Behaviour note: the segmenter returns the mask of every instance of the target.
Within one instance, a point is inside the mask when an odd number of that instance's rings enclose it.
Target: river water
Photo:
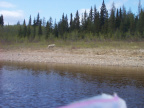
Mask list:
[[[105,67],[83,66],[59,65],[51,64],[29,63],[4,63],[0,62],[0,107],[8,108],[11,107],[16,108],[20,107],[33,108],[33,107],[38,108],[54,108],[65,105],[78,100],[88,98],[104,93],[111,94],[116,93],[122,98],[126,101],[128,108],[144,108],[144,69],[136,68],[132,68],[110,67]]]

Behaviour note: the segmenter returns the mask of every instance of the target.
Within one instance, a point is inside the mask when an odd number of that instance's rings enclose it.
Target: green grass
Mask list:
[[[52,40],[54,41],[46,41],[34,42],[30,42],[14,43],[0,43],[0,48],[7,49],[13,49],[24,48],[39,49],[43,49],[48,48],[46,47],[50,44],[56,44],[56,47],[72,49],[70,48],[93,48],[110,49],[144,49],[144,42],[136,42],[120,41],[94,41],[96,42],[92,41],[90,42],[80,41],[72,42],[72,41],[56,40]]]
[[[135,42],[121,41],[107,41],[97,42],[99,41],[95,42],[89,42],[79,41],[77,42],[56,42],[55,44],[59,47],[65,47],[69,48],[73,47],[78,48],[95,48],[110,49],[144,49],[144,42]]]

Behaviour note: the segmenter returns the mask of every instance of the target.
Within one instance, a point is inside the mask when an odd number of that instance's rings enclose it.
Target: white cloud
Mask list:
[[[15,6],[15,5],[8,2],[2,1],[0,1],[0,7],[3,8],[14,8]]]
[[[80,15],[81,15],[86,11],[88,14],[90,10],[91,9],[82,9],[78,10]]]
[[[0,11],[0,16],[2,14],[4,18],[4,23],[5,25],[10,24],[11,25],[16,24],[19,20],[20,22],[24,20],[24,12],[22,10],[18,10],[16,9],[16,5],[13,4],[9,2],[1,1],[0,2],[0,6],[1,10]]]
[[[82,14],[84,14],[86,10],[87,16],[89,14],[90,10],[91,9],[81,9],[79,10],[78,10],[80,18],[80,22],[82,19]]]
[[[4,19],[4,24],[8,24],[12,25],[17,23],[19,21],[23,21],[24,19],[24,12],[21,10],[11,11],[5,10],[1,10],[0,13],[3,15]]]
[[[106,2],[106,6],[109,12],[111,8],[114,1],[114,3],[116,8],[119,8],[123,6],[124,4],[128,2],[128,0],[114,0],[116,1],[110,0],[107,4]]]
[[[90,11],[90,9],[87,9],[82,8],[84,9],[79,9],[78,12],[79,12],[80,22],[82,19],[82,13],[83,15],[86,9],[86,11],[88,15]],[[73,12],[72,15],[73,13],[73,20],[75,18],[75,14],[77,14]],[[70,21],[70,17],[68,21],[69,23]]]

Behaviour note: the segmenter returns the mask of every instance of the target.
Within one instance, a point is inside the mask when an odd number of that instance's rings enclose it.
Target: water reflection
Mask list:
[[[103,67],[83,66],[61,65],[52,64],[30,63],[0,63],[0,103],[1,101],[0,107],[5,107],[3,106],[12,107],[48,107],[53,108],[70,103],[70,102],[81,99],[91,97],[97,95],[101,93],[107,93],[112,94],[115,92],[119,94],[119,96],[126,100],[129,108],[133,107],[136,108],[136,107],[141,108],[144,104],[144,97],[143,93],[144,89],[144,70],[139,68],[125,68],[115,67],[117,68],[111,67]]]

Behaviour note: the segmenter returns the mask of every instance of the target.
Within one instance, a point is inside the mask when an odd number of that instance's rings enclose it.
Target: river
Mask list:
[[[62,106],[78,100],[88,98],[99,95],[99,94],[104,93],[110,94],[117,93],[119,97],[123,98],[126,101],[128,108],[144,108],[144,69],[138,68],[133,68],[111,67],[90,66],[82,65],[84,66],[79,65],[75,66],[76,65],[59,65],[53,64],[31,63],[10,63],[0,62],[0,107],[8,108],[9,107],[17,108],[19,107],[24,108],[22,107],[31,108],[54,108]]]

